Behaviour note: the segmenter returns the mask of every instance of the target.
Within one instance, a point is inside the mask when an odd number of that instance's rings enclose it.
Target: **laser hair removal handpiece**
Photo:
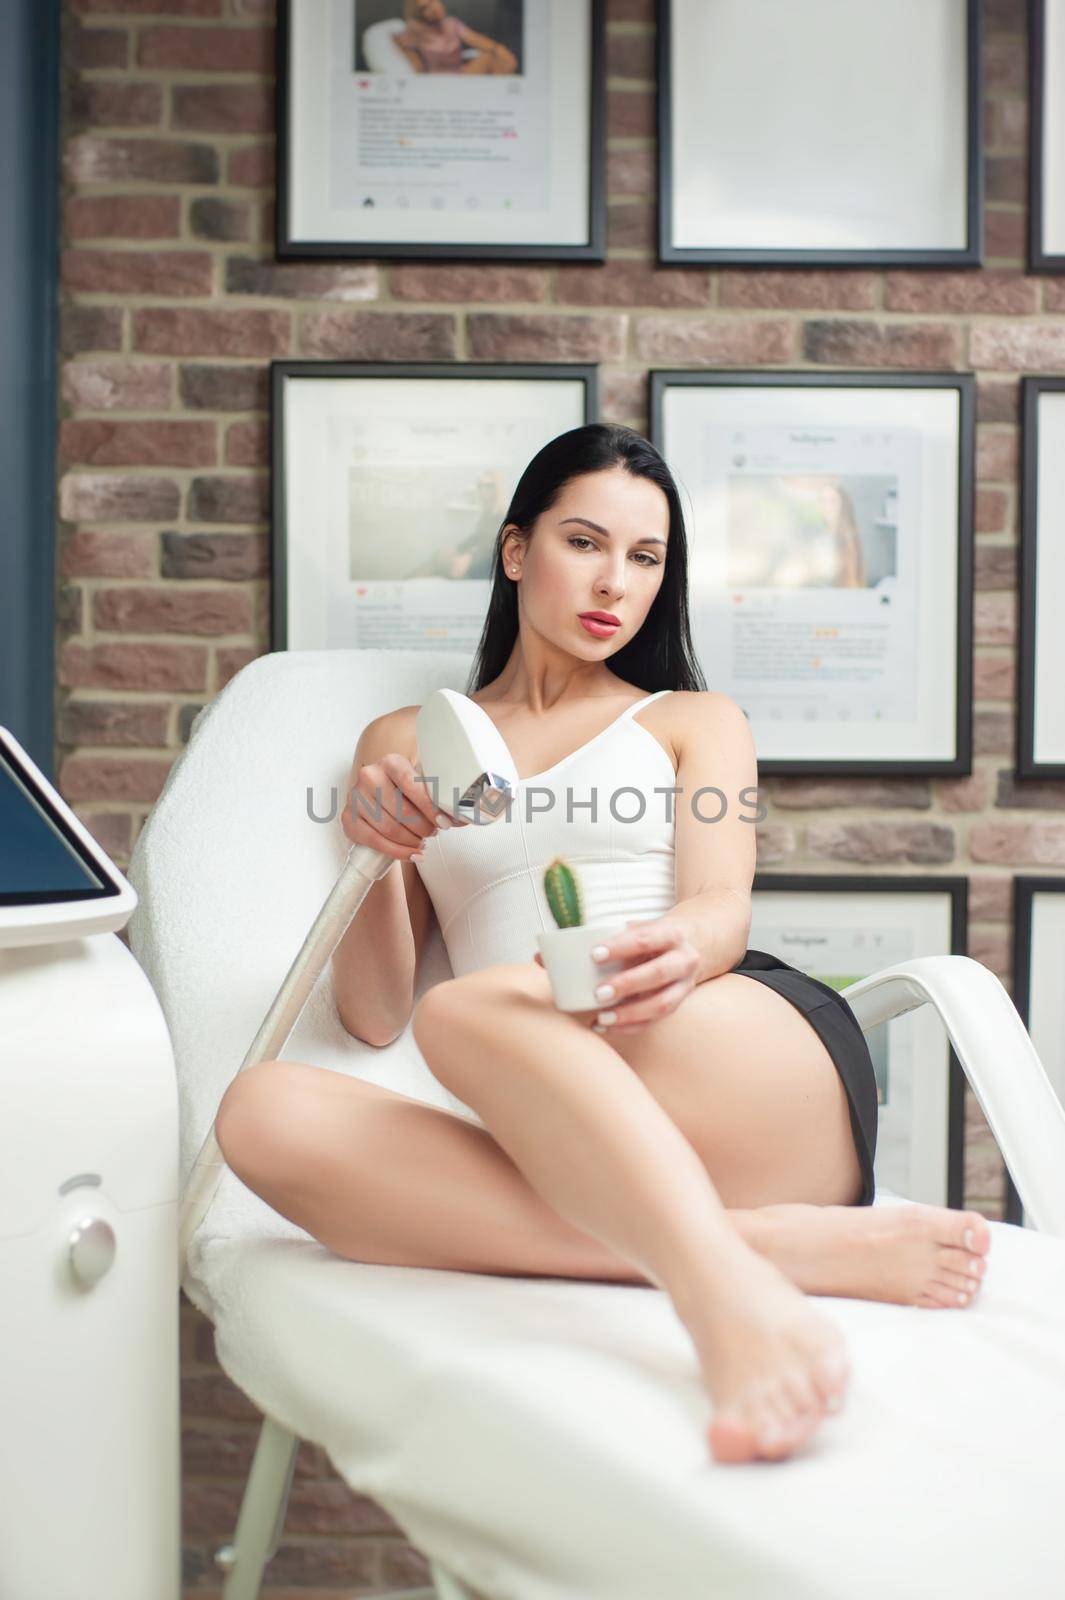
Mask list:
[[[498,729],[482,708],[464,694],[446,688],[435,691],[420,708],[416,721],[417,763],[437,807],[452,816],[476,823],[496,820],[505,810],[518,782],[514,761]],[[396,858],[364,845],[353,845],[340,875],[311,928],[237,1073],[264,1059],[276,1059],[286,1043],[317,980],[369,890],[396,863]],[[194,1163],[181,1203],[179,1222],[179,1270],[184,1281],[190,1241],[209,1210],[226,1166],[212,1125]]]

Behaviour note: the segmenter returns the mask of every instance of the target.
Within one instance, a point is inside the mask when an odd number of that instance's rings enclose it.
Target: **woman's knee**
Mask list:
[[[507,969],[500,967],[490,967],[442,980],[426,989],[415,1004],[412,1015],[412,1027],[443,1021],[450,1022],[475,1016],[481,1005],[499,989],[502,976]]]
[[[215,1136],[227,1164],[240,1176],[271,1162],[278,1152],[279,1143],[292,1125],[290,1105],[295,1063],[278,1060],[266,1060],[254,1064],[238,1073],[226,1089],[216,1113]]]
[[[414,1005],[411,1018],[411,1031],[420,1048],[424,1048],[435,1030],[453,1024],[458,1012],[455,991],[460,981],[456,979],[445,979],[431,986],[423,992]]]
[[[412,1017],[413,1036],[432,1075],[442,1084],[464,1099],[464,1089],[472,1059],[484,1053],[470,1045],[471,1026],[480,1014],[478,991],[465,977],[444,980],[425,991],[416,1004]]]

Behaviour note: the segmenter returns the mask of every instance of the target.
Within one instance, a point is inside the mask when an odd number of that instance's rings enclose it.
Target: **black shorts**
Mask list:
[[[875,1197],[874,1163],[878,1123],[878,1096],[874,1067],[865,1037],[854,1013],[841,994],[832,987],[780,959],[758,949],[749,949],[731,970],[748,975],[780,993],[804,1013],[825,1044],[835,1064],[847,1094],[852,1132],[863,1176],[863,1187],[857,1205],[872,1205]]]

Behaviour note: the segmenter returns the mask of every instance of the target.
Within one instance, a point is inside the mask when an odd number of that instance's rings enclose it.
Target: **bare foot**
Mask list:
[[[924,1204],[875,1208],[784,1203],[761,1208],[750,1214],[766,1232],[757,1236],[757,1248],[800,1289],[809,1294],[862,1298],[932,1308],[961,1308],[967,1305],[983,1280],[992,1235],[981,1214]]]
[[[707,1435],[714,1458],[722,1462],[741,1462],[757,1458],[782,1459],[799,1446],[829,1411],[839,1410],[850,1374],[843,1336],[829,1319],[814,1309],[782,1273],[735,1235],[715,1251],[711,1277],[677,1309],[695,1343],[705,1384],[715,1405]]]

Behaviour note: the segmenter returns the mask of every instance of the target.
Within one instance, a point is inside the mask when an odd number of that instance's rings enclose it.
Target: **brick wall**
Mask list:
[[[1065,278],[1025,274],[1026,104],[1023,0],[986,0],[986,266],[970,272],[657,269],[654,263],[653,0],[608,0],[609,259],[605,265],[378,262],[279,264],[273,259],[273,0],[68,0],[65,4],[60,437],[58,488],[57,769],[61,791],[122,865],[198,710],[268,644],[266,366],[270,358],[582,360],[601,364],[605,417],[648,429],[646,369],[652,365],[976,370],[979,382],[974,773],[965,779],[768,779],[769,819],[759,831],[759,870],[964,872],[971,883],[970,953],[1010,985],[1012,874],[1065,858],[1064,786],[1013,784],[1019,373],[1065,367]],[[418,1559],[379,1507],[347,1490],[317,1448],[302,1447],[282,1549],[269,1569],[272,1583],[300,1596],[404,1586],[420,1575]],[[188,1584],[201,1594],[214,1587],[210,1552],[230,1535],[255,1435],[255,1412],[214,1365],[210,1326],[182,1301]],[[965,1205],[1001,1216],[1002,1163],[970,1094]]]

